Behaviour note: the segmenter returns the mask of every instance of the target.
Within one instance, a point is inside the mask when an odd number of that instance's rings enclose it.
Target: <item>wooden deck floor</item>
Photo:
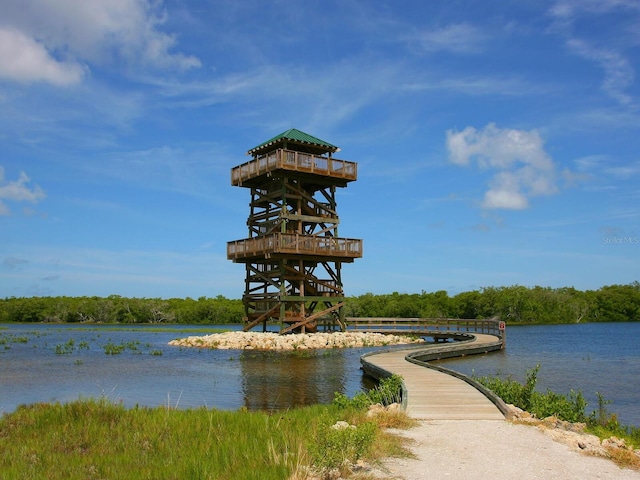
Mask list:
[[[504,420],[504,416],[492,401],[474,387],[463,380],[442,372],[411,363],[404,358],[416,349],[403,349],[368,355],[362,359],[363,366],[365,362],[377,369],[402,376],[406,387],[406,411],[412,417],[418,419],[441,420]],[[472,346],[479,346],[485,343],[495,343],[498,338],[492,335],[474,334],[476,338],[473,342]]]

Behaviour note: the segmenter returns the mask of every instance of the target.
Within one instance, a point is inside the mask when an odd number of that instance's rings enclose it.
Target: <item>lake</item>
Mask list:
[[[88,397],[103,397],[130,407],[137,405],[182,408],[205,406],[223,409],[281,410],[295,406],[331,402],[336,391],[351,396],[372,384],[360,371],[359,356],[376,348],[320,350],[296,353],[193,349],[168,346],[168,341],[181,337],[207,334],[197,330],[207,327],[175,325],[158,328],[145,326],[27,324],[6,324],[0,326],[0,412],[11,412],[20,404],[40,402],[65,402]],[[640,425],[640,387],[637,380],[640,372],[640,323],[584,324],[507,327],[507,347],[504,351],[443,361],[441,365],[469,375],[497,375],[524,380],[527,371],[539,364],[538,389],[567,393],[572,389],[581,391],[589,403],[587,413],[597,408],[597,391],[613,403],[607,406],[625,424]]]

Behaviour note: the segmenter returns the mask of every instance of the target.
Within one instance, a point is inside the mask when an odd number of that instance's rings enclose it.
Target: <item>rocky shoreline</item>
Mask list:
[[[282,335],[270,332],[226,332],[202,336],[190,336],[186,338],[173,340],[168,344],[174,346],[215,349],[268,350],[287,351],[320,349],[355,348],[425,343],[423,339],[394,335],[386,335],[378,333],[352,332],[342,332]]]
[[[639,458],[635,463],[640,463],[640,449],[634,449],[627,446],[625,440],[615,437],[611,437],[601,441],[597,436],[586,432],[586,424],[582,423],[572,423],[561,420],[555,417],[548,417],[543,419],[539,419],[531,415],[530,413],[512,405],[508,405],[510,412],[510,418],[512,422],[536,426],[540,430],[555,441],[566,445],[573,450],[595,456],[610,458],[620,455],[611,455],[616,451],[624,451],[629,452]]]

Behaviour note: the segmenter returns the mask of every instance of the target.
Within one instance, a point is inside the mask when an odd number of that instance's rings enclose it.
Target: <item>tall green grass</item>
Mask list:
[[[402,403],[402,377],[394,374],[386,378],[382,379],[377,387],[366,392],[363,391],[358,393],[353,397],[349,398],[344,394],[336,392],[334,396],[333,404],[345,408],[351,408],[362,409],[374,404],[381,404],[386,406],[395,403]]]
[[[204,409],[184,410],[135,408],[131,410],[103,401],[88,400],[64,404],[39,404],[20,408],[14,413],[3,418],[0,424],[0,470],[4,479],[42,478],[53,479],[252,479],[286,479],[295,469],[303,433],[311,431],[316,420],[312,409],[279,415],[248,412],[230,412]]]
[[[205,409],[180,410],[163,407],[126,409],[121,405],[104,400],[81,400],[65,404],[37,404],[19,407],[16,411],[0,418],[0,478],[7,480],[31,478],[76,480],[109,479],[265,479],[306,479],[312,470],[321,475],[331,469],[340,469],[360,459],[370,458],[372,454],[386,456],[399,451],[397,443],[391,443],[375,420],[366,416],[366,409],[345,405],[312,406],[281,412],[226,411]],[[340,430],[333,426],[343,421],[349,426]]]

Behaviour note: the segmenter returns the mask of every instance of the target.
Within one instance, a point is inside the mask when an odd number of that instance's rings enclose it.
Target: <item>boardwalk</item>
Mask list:
[[[412,418],[435,420],[503,420],[504,416],[494,402],[469,383],[464,380],[435,369],[412,363],[407,358],[421,351],[445,351],[445,356],[452,357],[455,350],[457,355],[500,349],[498,337],[484,334],[474,334],[475,339],[468,342],[455,342],[445,347],[436,347],[432,349],[403,349],[365,355],[361,360],[364,371],[378,378],[397,373],[403,378],[406,389],[405,396],[406,411]]]

